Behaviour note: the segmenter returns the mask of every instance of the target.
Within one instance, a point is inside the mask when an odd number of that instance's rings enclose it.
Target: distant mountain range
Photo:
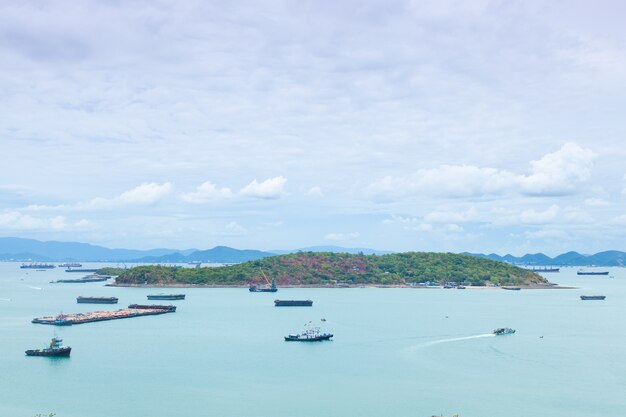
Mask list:
[[[43,262],[64,261],[95,261],[155,263],[182,263],[191,262],[236,263],[259,259],[280,254],[300,252],[334,252],[376,254],[392,253],[363,248],[345,248],[334,246],[318,246],[292,250],[278,251],[241,250],[223,246],[219,246],[206,250],[190,249],[182,250],[162,248],[147,250],[112,249],[90,244],[74,242],[62,242],[52,241],[44,242],[36,240],[11,237],[0,238],[0,261]]]
[[[519,265],[540,266],[589,266],[593,265],[598,266],[622,266],[626,265],[626,252],[623,252],[611,250],[597,253],[592,255],[587,255],[572,251],[564,253],[553,258],[541,253],[531,254],[527,254],[521,257],[516,257],[509,254],[501,256],[494,253],[490,254],[481,254],[465,253],[470,255]]]

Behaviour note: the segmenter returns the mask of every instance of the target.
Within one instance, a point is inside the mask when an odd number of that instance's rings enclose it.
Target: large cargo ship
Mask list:
[[[57,357],[68,357],[71,352],[71,347],[66,346],[62,346],[62,339],[55,337],[53,337],[49,347],[41,349],[26,350],[25,353],[28,356],[34,356]]]
[[[533,268],[530,270],[534,272],[555,273],[560,271],[560,268],[549,268],[545,267],[547,268]]]
[[[278,299],[274,301],[276,307],[281,306],[312,306],[313,302],[312,300],[278,300]]]
[[[104,297],[86,296],[88,297],[83,296],[79,296],[78,298],[77,296],[77,303],[81,303],[102,304],[117,304],[118,302],[118,298],[116,297]]]
[[[73,262],[67,262],[58,265],[59,267],[70,268],[78,268],[82,267],[82,264]]]
[[[82,278],[74,279],[68,279],[53,281],[50,283],[82,283],[99,282],[106,281],[112,278],[112,276],[106,275],[93,274]]]
[[[185,299],[185,294],[158,294],[156,295],[147,295],[147,299],[150,300],[181,300]]]
[[[62,314],[55,316],[48,316],[35,318],[30,322],[38,324],[44,324],[62,326],[81,324],[93,322],[104,321],[162,314],[176,312],[176,306],[152,305],[144,305],[130,304],[128,308],[115,311],[100,311],[70,314]]]
[[[52,269],[56,267],[54,264],[40,263],[32,263],[28,264],[22,264],[19,269]]]
[[[609,271],[585,271],[579,270],[578,272],[577,270],[577,275],[598,275],[602,276],[610,274],[609,273]]]

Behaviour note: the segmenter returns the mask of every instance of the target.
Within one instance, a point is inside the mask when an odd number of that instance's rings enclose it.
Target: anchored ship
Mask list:
[[[81,324],[100,321],[104,321],[162,314],[176,312],[176,306],[154,305],[146,305],[130,304],[127,309],[122,309],[115,311],[100,311],[70,314],[62,314],[55,316],[49,316],[36,318],[31,321],[32,323],[62,326]]]
[[[22,264],[19,269],[52,269],[56,267],[56,266],[52,264],[42,263],[32,263],[28,264]]]
[[[578,272],[577,270],[577,275],[608,275],[609,273],[609,271],[587,271],[579,270]]]
[[[68,262],[67,263],[63,263],[58,265],[59,267],[70,268],[78,268],[82,267],[82,264],[78,263],[74,263]]]
[[[312,300],[280,300],[276,299],[274,303],[276,307],[281,306],[312,306],[313,302]]]
[[[83,297],[85,296],[80,296],[78,297],[77,298],[77,303],[82,303],[105,304],[117,304],[118,302],[118,298],[116,297],[97,297],[91,296]]]
[[[147,299],[150,300],[181,300],[185,299],[185,294],[159,294],[157,295],[147,295]]]
[[[499,328],[495,330],[494,329],[493,334],[497,336],[499,335],[503,335],[514,334],[515,332],[515,330],[510,328]]]
[[[71,269],[73,268],[69,268],[65,269],[65,272],[77,272],[90,273],[94,273],[98,271],[98,269],[91,269],[79,268]]]
[[[319,327],[314,327],[312,328],[306,329],[299,333],[294,334],[290,334],[284,337],[285,341],[292,341],[309,342],[329,340],[333,337],[333,334],[327,333],[322,333]]]
[[[58,357],[66,357],[70,356],[71,351],[71,347],[66,346],[62,346],[62,339],[55,337],[51,341],[49,347],[41,349],[26,350],[25,353],[28,356],[35,356]]]
[[[505,290],[509,290],[518,291],[522,289],[520,287],[510,286],[502,286],[504,287],[500,287]]]
[[[271,280],[271,283],[263,271],[261,269],[261,274],[265,281],[266,281],[267,285],[266,287],[261,287],[257,285],[252,285],[249,287],[249,291],[252,292],[277,292],[278,290],[274,279]]]
[[[531,271],[534,272],[544,272],[555,273],[560,271],[560,268],[549,268],[545,267],[547,268],[532,268]]]
[[[113,277],[109,275],[105,275],[93,274],[82,278],[76,279],[69,279],[53,281],[50,283],[80,283],[99,282],[106,281],[112,278]]]
[[[588,295],[582,295],[580,296],[581,300],[605,300],[606,296],[602,295],[594,295],[596,296]]]

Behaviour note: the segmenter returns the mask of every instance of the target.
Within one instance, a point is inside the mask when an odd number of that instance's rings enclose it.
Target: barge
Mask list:
[[[105,275],[93,274],[77,279],[68,279],[53,281],[50,283],[82,283],[99,282],[106,281],[112,278],[113,277],[109,275]]]
[[[601,276],[608,275],[609,273],[609,271],[585,271],[579,270],[578,272],[577,270],[577,275],[597,275]]]
[[[118,298],[116,297],[102,297],[86,296],[88,297],[83,296],[79,296],[78,298],[77,296],[77,303],[81,303],[104,304],[117,304],[118,302]]]
[[[68,268],[64,270],[66,271],[64,272],[74,272],[81,273],[79,272],[88,273],[94,273],[98,271],[98,269],[91,269],[81,268],[77,268],[71,269],[73,268]]]
[[[144,305],[130,304],[128,308],[115,311],[100,311],[70,314],[62,314],[55,316],[50,316],[35,318],[31,321],[33,323],[63,326],[81,324],[93,322],[104,321],[162,314],[176,312],[176,306],[154,305]]]
[[[147,299],[150,300],[184,300],[185,298],[185,294],[159,294],[157,295],[147,295]]]
[[[276,307],[283,306],[312,306],[313,302],[312,300],[277,300],[279,299],[273,301]]]

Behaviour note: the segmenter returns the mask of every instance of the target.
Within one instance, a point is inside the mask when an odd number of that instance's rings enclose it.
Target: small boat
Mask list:
[[[158,294],[156,295],[147,295],[147,299],[150,300],[181,300],[185,299],[185,294]]]
[[[581,300],[605,300],[606,296],[602,295],[594,295],[596,296],[588,295],[582,295],[580,296]]]
[[[327,333],[322,333],[318,326],[313,328],[307,329],[299,333],[295,334],[290,334],[284,337],[285,341],[292,341],[309,342],[329,340],[333,337],[333,334]]]
[[[27,356],[35,356],[58,357],[66,357],[70,356],[71,351],[71,347],[66,346],[62,346],[62,339],[55,337],[53,337],[49,346],[49,347],[41,349],[27,350],[25,352]]]
[[[466,287],[462,285],[460,285],[455,288],[459,289],[466,289]]]
[[[518,291],[522,289],[520,287],[510,286],[502,286],[504,287],[500,287],[505,290],[509,290]]]
[[[510,328],[499,328],[495,330],[494,329],[493,334],[497,336],[499,335],[503,335],[514,334],[515,332],[515,330]]]

